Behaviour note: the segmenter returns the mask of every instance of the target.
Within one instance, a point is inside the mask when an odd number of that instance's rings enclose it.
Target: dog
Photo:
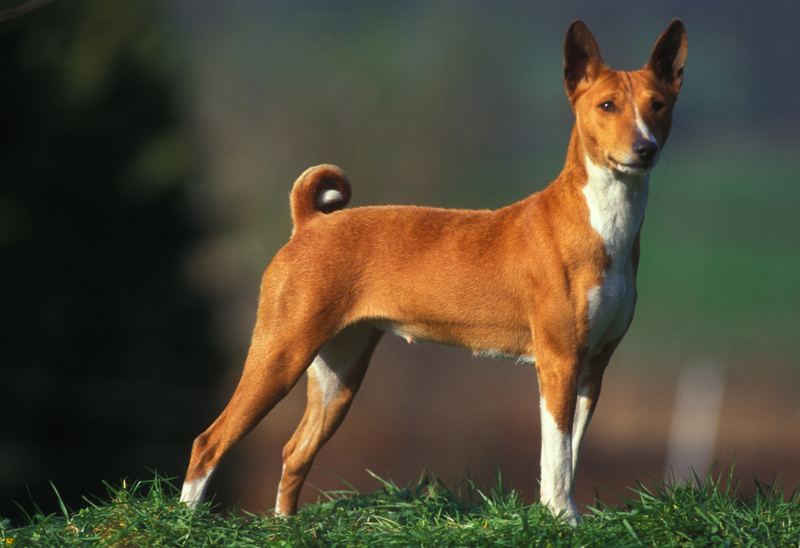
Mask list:
[[[407,206],[344,208],[352,197],[349,180],[337,166],[323,165],[308,169],[295,181],[290,198],[294,229],[289,242],[278,252],[262,277],[256,325],[240,382],[225,410],[194,443],[180,500],[195,508],[202,501],[210,478],[223,456],[261,421],[308,371],[307,406],[298,428],[283,450],[283,466],[275,512],[288,515],[296,512],[299,494],[316,454],[340,426],[361,383],[374,349],[385,331],[407,339],[464,347],[476,354],[507,358],[535,365],[539,383],[542,436],[541,461],[541,501],[555,515],[575,525],[581,521],[572,496],[582,439],[596,406],[606,365],[631,324],[637,295],[636,276],[640,254],[640,233],[647,201],[650,171],[657,163],[670,131],[673,109],[681,86],[688,48],[685,27],[676,18],[659,37],[643,70],[614,72],[603,63],[596,41],[581,20],[571,23],[564,42],[564,84],[576,119],[562,173],[543,190],[500,210],[453,210]]]

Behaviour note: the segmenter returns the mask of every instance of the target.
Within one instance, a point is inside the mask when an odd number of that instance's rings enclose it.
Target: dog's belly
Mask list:
[[[401,337],[411,343],[428,342],[465,348],[480,356],[508,359],[532,364],[534,360],[527,350],[530,346],[531,337],[530,330],[526,327],[515,325],[501,326],[488,326],[459,323],[402,322],[390,320],[370,320],[369,323],[385,332]]]

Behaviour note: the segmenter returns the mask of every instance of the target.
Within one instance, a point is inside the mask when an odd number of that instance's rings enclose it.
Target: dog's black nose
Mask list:
[[[652,161],[658,151],[658,145],[649,139],[637,139],[633,144],[633,150],[643,162],[648,162]]]

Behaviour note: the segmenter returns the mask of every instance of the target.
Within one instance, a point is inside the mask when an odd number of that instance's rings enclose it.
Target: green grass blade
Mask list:
[[[655,481],[649,486],[640,484],[616,506],[600,504],[588,507],[582,527],[572,527],[552,517],[542,505],[526,506],[517,493],[503,484],[500,474],[486,496],[466,481],[468,499],[457,494],[459,482],[452,488],[425,471],[417,482],[402,488],[371,473],[384,487],[380,491],[343,498],[338,492],[327,501],[304,507],[296,517],[254,515],[233,510],[224,515],[210,513],[207,507],[192,512],[178,502],[178,491],[169,480],[154,473],[154,479],[107,487],[109,500],[92,502],[74,513],[61,501],[61,512],[47,517],[37,511],[24,526],[14,528],[8,520],[0,520],[0,548],[16,547],[157,546],[179,546],[185,548],[216,546],[248,548],[266,546],[510,546],[574,547],[579,546],[796,546],[800,537],[800,492],[786,497],[778,477],[768,482],[756,481],[753,495],[743,495],[732,474],[708,474],[704,481]]]

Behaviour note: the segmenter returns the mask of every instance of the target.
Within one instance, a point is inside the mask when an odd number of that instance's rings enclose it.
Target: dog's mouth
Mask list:
[[[644,174],[652,170],[656,163],[657,159],[649,161],[641,161],[628,163],[620,162],[615,159],[610,155],[607,158],[610,163],[612,168],[622,173],[629,174]]]

